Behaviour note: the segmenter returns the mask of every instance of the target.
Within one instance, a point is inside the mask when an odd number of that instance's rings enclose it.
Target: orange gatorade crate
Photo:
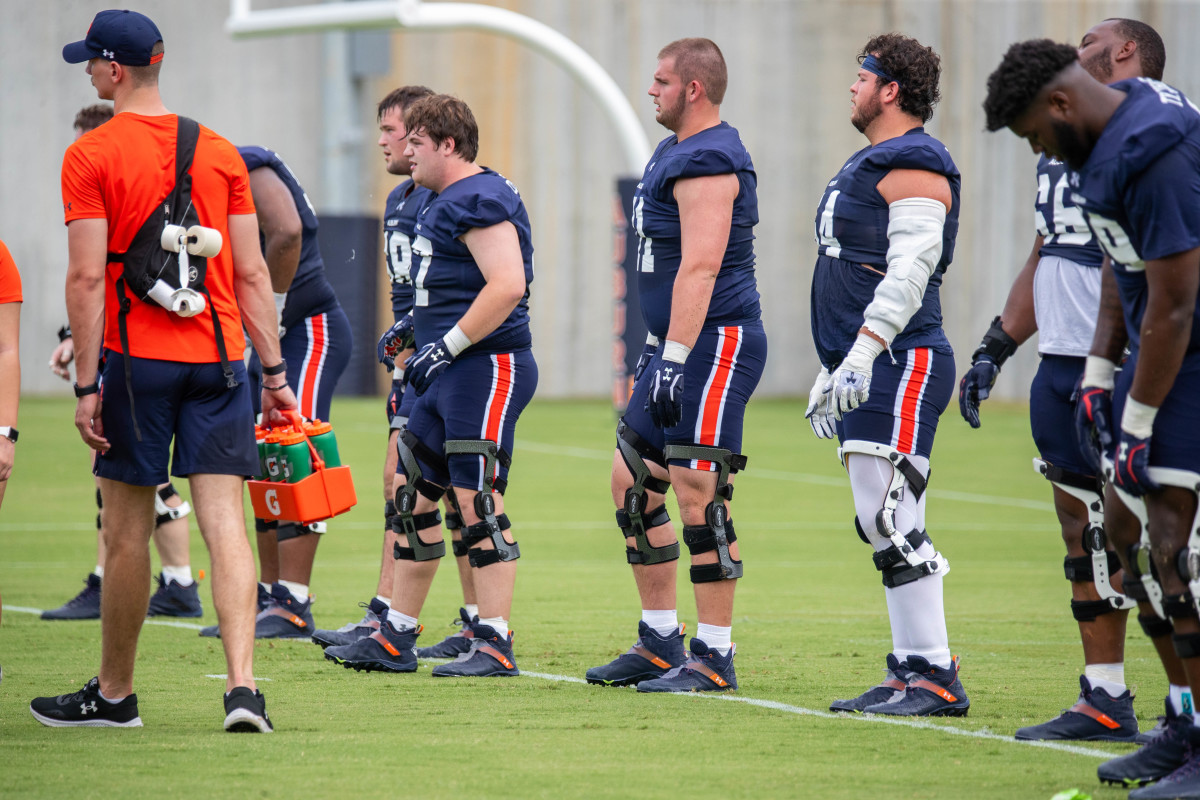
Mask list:
[[[292,521],[304,524],[324,520],[348,511],[357,501],[349,466],[327,467],[311,442],[306,437],[313,473],[294,483],[280,481],[254,480],[247,481],[255,516],[262,519]],[[302,421],[298,414],[292,413],[292,431],[303,431]]]

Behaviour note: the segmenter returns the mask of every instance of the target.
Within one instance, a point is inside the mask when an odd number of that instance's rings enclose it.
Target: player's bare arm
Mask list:
[[[0,384],[0,425],[17,428],[17,419],[20,389],[19,334],[21,302],[10,302],[0,304],[0,375],[4,376]],[[14,443],[6,436],[0,436],[0,482],[8,480],[14,462]]]
[[[510,222],[506,221],[488,227],[471,229],[459,238],[468,248],[486,282],[483,288],[458,323],[458,327],[471,342],[479,342],[501,325],[521,300],[526,291],[524,265],[516,227]]]
[[[97,383],[98,354],[101,350],[105,299],[103,282],[107,258],[108,220],[101,218],[72,220],[68,225],[69,264],[66,280],[66,303],[69,321],[78,352],[95,354],[97,359],[86,357],[78,359],[76,365],[76,383],[83,388]],[[80,397],[77,406],[75,423],[85,443],[94,449],[103,451],[109,448],[100,419],[100,401],[97,392]]]
[[[1189,344],[1196,296],[1200,288],[1200,247],[1161,259],[1146,262],[1147,305],[1140,333],[1141,337],[1138,359],[1130,392],[1131,398],[1154,408],[1161,406],[1175,381]]]
[[[1101,290],[1097,323],[1093,339],[1090,355],[1102,358],[1115,364],[1120,361],[1128,337],[1122,310],[1118,289],[1109,259],[1106,255],[1102,267]]]
[[[1039,252],[1043,244],[1043,236],[1036,235],[1028,258],[1012,284],[1000,317],[1002,328],[1018,345],[1023,344],[1037,332],[1034,301],[1034,278],[1040,258]]]
[[[257,213],[257,221],[264,240],[264,253],[272,288],[275,293],[284,293],[289,289],[300,261],[303,226],[290,190],[270,167],[260,167],[250,172],[249,181]]]
[[[673,289],[671,316],[667,339],[690,348],[694,345],[705,320],[714,284],[726,250],[731,227],[734,201],[740,188],[737,176],[729,174],[682,179],[675,183],[674,195],[679,208],[682,257]]]

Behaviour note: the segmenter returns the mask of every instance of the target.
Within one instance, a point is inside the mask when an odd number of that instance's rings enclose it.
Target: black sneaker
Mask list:
[[[471,627],[472,637],[469,650],[461,654],[454,660],[434,667],[430,674],[435,677],[502,677],[520,675],[516,666],[512,647],[513,635],[511,631],[503,636],[490,626],[474,622]]]
[[[30,712],[41,724],[52,727],[141,727],[143,723],[138,713],[136,694],[131,694],[119,702],[111,703],[101,697],[98,678],[94,677],[80,691],[55,697],[37,697],[30,703]]]
[[[1176,715],[1168,701],[1165,729],[1161,735],[1134,752],[1105,762],[1098,767],[1097,774],[1100,781],[1128,787],[1137,786],[1156,781],[1180,768],[1187,761],[1189,736],[1194,728],[1190,715]]]
[[[355,671],[381,671],[401,673],[417,671],[418,665],[415,642],[422,630],[420,626],[399,631],[384,617],[378,629],[367,636],[347,645],[327,647],[324,652],[325,658]]]
[[[472,623],[478,621],[477,615],[474,619],[469,617],[465,608],[460,608],[460,616],[450,624],[459,627],[458,631],[432,646],[418,649],[418,658],[425,659],[451,659],[470,650],[472,637],[471,628]]]
[[[257,613],[261,613],[271,602],[271,593],[260,583],[256,583],[257,591],[256,603]],[[219,625],[205,626],[199,632],[199,636],[206,637],[220,638]]]
[[[184,586],[173,579],[166,579],[161,573],[154,577],[158,584],[158,589],[150,598],[147,616],[164,616],[193,618],[202,616],[203,611],[198,591],[199,582],[194,580],[190,585]]]
[[[1194,724],[1185,728],[1181,727],[1179,732],[1186,745],[1183,762],[1178,768],[1161,778],[1157,783],[1134,790],[1129,794],[1130,800],[1194,800],[1200,797],[1200,730]]]
[[[609,686],[626,686],[661,677],[673,668],[683,665],[687,659],[684,647],[684,626],[680,625],[673,634],[663,636],[644,621],[638,621],[638,638],[630,649],[607,664],[588,669],[585,676],[588,683]]]
[[[372,598],[368,604],[359,603],[366,611],[361,621],[347,624],[336,630],[315,630],[312,635],[312,641],[323,648],[353,644],[379,630],[382,620],[386,619],[388,606],[376,598]]]
[[[669,693],[736,690],[738,687],[733,662],[737,647],[733,644],[725,656],[694,636],[689,643],[690,655],[684,663],[669,670],[661,677],[642,681],[637,684],[637,692],[665,692]]]
[[[57,609],[43,611],[40,619],[49,620],[76,620],[99,619],[101,615],[100,608],[102,579],[91,572],[86,578],[85,587],[79,594]]]
[[[831,711],[838,712],[860,713],[869,706],[890,701],[904,694],[907,678],[911,671],[906,663],[899,661],[894,654],[888,654],[886,661],[885,681],[868,689],[856,698],[834,700],[829,707]]]
[[[236,687],[224,695],[224,706],[226,713],[224,724],[225,731],[235,733],[273,733],[273,727],[265,708],[265,698],[259,690],[251,690],[247,687]]]
[[[957,657],[952,658],[951,668],[945,669],[931,664],[923,656],[910,655],[904,660],[911,672],[908,676],[903,697],[892,701],[880,703],[865,707],[862,712],[894,716],[967,716],[970,702],[958,677],[959,665]]]
[[[1138,734],[1138,726],[1133,707],[1133,697],[1129,689],[1115,698],[1102,688],[1093,688],[1086,676],[1080,675],[1081,689],[1077,703],[1053,719],[1041,724],[1017,729],[1015,739],[1024,740],[1119,741],[1124,742],[1134,742]]]

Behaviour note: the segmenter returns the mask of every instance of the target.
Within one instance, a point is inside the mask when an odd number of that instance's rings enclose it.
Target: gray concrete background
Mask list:
[[[871,34],[898,29],[934,47],[943,56],[942,100],[928,129],[945,141],[963,173],[963,209],[956,256],[942,291],[947,327],[961,371],[1028,253],[1033,236],[1034,155],[1011,134],[986,134],[980,105],[987,76],[1012,41],[1044,36],[1075,44],[1090,25],[1111,15],[1143,19],[1162,32],[1168,52],[1166,81],[1200,99],[1200,54],[1190,46],[1200,32],[1200,2],[1175,0],[511,0],[491,3],[533,17],[574,39],[607,69],[634,106],[652,142],[663,138],[646,91],[660,46],[682,36],[709,36],[723,48],[731,78],[722,116],[740,130],[759,171],[758,273],[772,354],[760,393],[804,395],[817,368],[809,332],[808,298],[814,251],[813,216],[825,182],[865,140],[849,125],[848,88],[856,72],[855,54]],[[166,42],[162,89],[168,108],[194,117],[236,143],[264,145],[280,151],[305,186],[318,212],[375,212],[396,180],[384,174],[375,144],[374,102],[401,83],[419,83],[460,96],[473,107],[481,127],[480,162],[501,171],[521,189],[533,223],[537,273],[531,303],[542,396],[604,395],[609,392],[614,178],[627,172],[611,126],[591,99],[555,64],[504,39],[473,33],[388,34],[356,39],[345,34],[308,34],[234,41],[222,30],[229,6],[224,0],[145,0],[132,6],[155,19]],[[75,111],[96,99],[82,68],[61,61],[61,45],[82,37],[93,15],[109,4],[76,0],[0,0],[0,73],[6,77],[0,123],[0,233],[21,270],[26,296],[22,322],[23,387],[30,394],[68,391],[45,367],[65,315],[62,293],[67,253],[59,192],[59,171]],[[1032,341],[1006,367],[997,388],[999,396],[1020,399],[1037,364]],[[367,72],[351,82],[348,107],[328,86],[365,63]],[[279,0],[254,0],[254,8],[293,5]]]

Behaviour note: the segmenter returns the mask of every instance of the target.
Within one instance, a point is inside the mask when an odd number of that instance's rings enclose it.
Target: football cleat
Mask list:
[[[77,620],[100,619],[100,608],[102,579],[90,572],[85,581],[85,588],[77,595],[59,608],[43,611],[40,616],[44,620]]]
[[[1184,765],[1187,760],[1189,741],[1193,734],[1194,726],[1190,715],[1176,715],[1168,701],[1165,727],[1161,735],[1134,752],[1105,762],[1098,767],[1097,774],[1100,781],[1129,787],[1141,785],[1162,779]]]
[[[1178,738],[1185,744],[1181,764],[1154,784],[1137,789],[1129,793],[1130,800],[1189,800],[1200,799],[1200,730],[1195,725],[1178,727]],[[1154,745],[1152,744],[1142,748],[1146,750]]]
[[[589,669],[585,676],[588,683],[609,686],[622,686],[635,685],[643,681],[661,677],[673,668],[682,665],[687,659],[683,644],[684,626],[680,626],[674,634],[663,636],[644,621],[638,621],[638,638],[630,649],[607,664]]]
[[[496,677],[520,675],[515,663],[512,645],[513,635],[511,631],[503,637],[492,627],[473,622],[470,629],[472,637],[469,650],[457,656],[453,661],[435,666],[431,673],[435,677]]]
[[[1114,698],[1104,688],[1093,688],[1086,677],[1081,675],[1080,680],[1081,689],[1077,703],[1054,719],[1038,725],[1021,728],[1016,731],[1015,738],[1019,740],[1060,740],[1133,742],[1138,734],[1138,726],[1133,707],[1133,697],[1128,690]]]
[[[472,636],[471,627],[472,622],[478,620],[477,615],[473,620],[469,617],[465,608],[460,608],[460,617],[450,624],[459,626],[460,630],[432,646],[418,649],[418,658],[446,659],[454,658],[470,649]]]
[[[421,627],[399,631],[385,618],[378,629],[364,638],[347,645],[329,647],[325,649],[325,658],[357,671],[414,672],[418,667],[415,642],[422,631]]]
[[[663,692],[667,693],[735,690],[738,686],[733,664],[736,648],[732,644],[727,655],[722,655],[694,636],[690,641],[690,654],[684,663],[667,671],[662,677],[642,681],[637,684],[637,692]]]
[[[154,577],[158,584],[158,589],[150,598],[147,616],[202,617],[203,611],[198,591],[199,581],[193,581],[189,586],[184,586],[173,579],[166,579],[161,573]]]
[[[379,630],[382,620],[386,618],[388,606],[375,597],[368,604],[358,604],[366,610],[363,619],[359,622],[347,624],[336,630],[316,630],[312,635],[313,642],[324,648],[331,646],[342,646],[351,644],[364,638]]]
[[[257,609],[256,613],[260,613],[271,604],[271,593],[260,583],[256,583],[257,591],[256,603]],[[219,625],[204,626],[199,632],[199,636],[220,638]]]
[[[312,601],[311,597],[304,602],[297,601],[289,590],[278,582],[271,586],[270,595],[271,603],[257,615],[255,625],[255,638],[292,639],[303,639],[310,640],[315,626],[311,612]]]
[[[829,707],[831,711],[842,712],[860,713],[868,706],[891,701],[902,696],[906,685],[906,679],[910,672],[906,663],[900,662],[893,653],[886,657],[887,666],[884,682],[870,688],[855,698],[833,701]]]
[[[967,716],[970,702],[958,677],[958,657],[952,658],[951,666],[948,670],[931,664],[923,656],[909,655],[905,662],[911,671],[906,680],[904,696],[891,701],[865,707],[862,712],[894,716]]]

